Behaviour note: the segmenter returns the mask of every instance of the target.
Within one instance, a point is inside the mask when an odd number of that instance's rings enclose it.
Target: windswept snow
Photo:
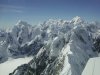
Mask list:
[[[33,57],[26,57],[24,58],[12,59],[0,64],[0,75],[9,75],[9,73],[12,73],[17,67],[23,65],[21,64],[26,64],[31,60],[32,60]]]

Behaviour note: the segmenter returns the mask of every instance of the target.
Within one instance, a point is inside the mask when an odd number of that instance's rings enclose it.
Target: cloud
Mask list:
[[[11,5],[8,5],[0,4],[0,12],[13,12],[18,13],[22,13],[23,11],[22,12],[23,7]]]

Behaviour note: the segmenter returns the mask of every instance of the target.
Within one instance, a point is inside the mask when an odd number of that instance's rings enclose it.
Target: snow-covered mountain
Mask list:
[[[27,56],[33,55],[37,53],[38,51],[43,45],[42,39],[37,35],[40,35],[40,28],[38,27],[33,27],[25,22],[21,21],[19,21],[12,29],[8,31],[0,30],[0,63],[1,63],[9,59],[10,58],[15,58]]]
[[[81,17],[76,16],[76,17],[69,21],[65,20],[53,20],[51,19],[41,24],[36,26],[32,26],[25,22],[21,21],[20,21],[9,31],[0,31],[0,60],[1,62],[5,61],[10,58],[15,58],[33,55],[33,59],[27,64],[20,66],[16,69],[15,68],[14,72],[9,74],[10,75],[81,75],[82,72],[89,58],[94,57],[99,55],[100,49],[99,42],[100,44],[100,23],[96,22],[93,22],[89,23],[80,18]]]

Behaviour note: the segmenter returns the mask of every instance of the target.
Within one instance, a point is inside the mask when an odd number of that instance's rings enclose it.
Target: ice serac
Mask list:
[[[64,20],[50,20],[46,21],[34,29],[37,31],[37,30],[39,31],[37,35],[37,40],[40,40],[41,38],[41,42],[38,43],[41,43],[42,41],[43,45],[42,47],[38,49],[37,54],[35,54],[32,60],[27,64],[22,65],[17,68],[11,73],[8,75],[81,75],[82,72],[89,58],[93,57],[98,56],[100,49],[99,51],[100,46],[99,45],[100,41],[99,34],[100,27],[100,23],[88,23],[84,21],[79,17],[78,16],[76,17],[70,21]],[[33,42],[32,40],[31,42],[27,44],[29,44]],[[98,35],[98,36],[96,35],[97,33]]]

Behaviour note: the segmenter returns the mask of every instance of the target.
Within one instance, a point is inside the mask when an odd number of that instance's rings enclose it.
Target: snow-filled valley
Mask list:
[[[28,64],[28,62],[33,58],[31,57],[25,57],[25,58],[11,59],[9,59],[9,60],[5,62],[0,64],[0,75],[9,75],[9,73],[12,73],[17,67],[22,65],[23,64]]]
[[[88,22],[84,20],[77,16],[70,20],[60,20],[62,19],[56,20],[50,19],[38,25],[34,26],[31,25],[26,22],[22,21],[19,21],[12,29],[8,30],[0,30],[0,65],[7,66],[11,65],[11,62],[17,66],[13,68],[15,69],[8,75],[81,75],[82,72],[89,58],[96,57],[99,55],[100,49],[100,23],[98,22]],[[22,65],[24,62],[17,65],[16,64],[17,61],[20,62],[24,61],[24,57],[32,57],[32,60],[28,59],[28,61],[29,63]],[[10,58],[14,60],[8,61],[6,61]],[[1,66],[0,69],[1,74],[2,72],[3,74],[4,70],[1,72]],[[6,75],[8,73],[4,74]],[[9,68],[11,67],[6,67]]]

